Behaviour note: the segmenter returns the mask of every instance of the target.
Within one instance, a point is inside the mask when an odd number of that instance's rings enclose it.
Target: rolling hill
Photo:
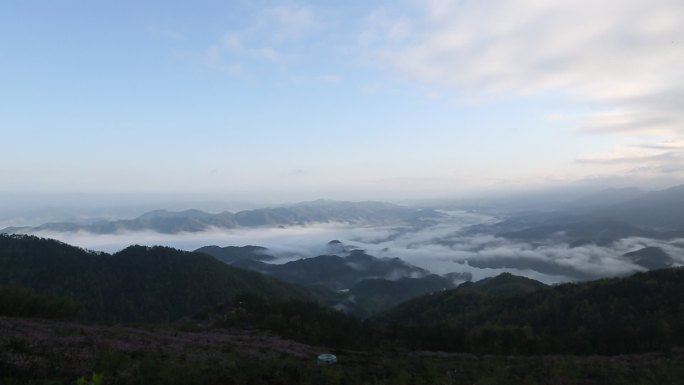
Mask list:
[[[230,246],[226,247],[210,246],[195,250],[206,253],[234,266],[263,273],[284,281],[304,286],[331,306],[350,314],[364,318],[391,307],[405,300],[429,293],[454,287],[454,281],[470,280],[470,276],[455,273],[442,277],[430,273],[426,270],[409,264],[397,258],[378,258],[334,240],[328,243],[329,250],[339,252],[340,255],[324,255],[287,262],[282,264],[268,263],[272,258],[268,254],[268,249],[255,246],[235,247]]]
[[[377,258],[367,254],[362,250],[354,250],[347,256],[329,255],[322,255],[310,258],[305,258],[281,264],[271,264],[258,261],[253,258],[240,260],[236,260],[233,265],[270,275],[281,280],[305,286],[312,285],[321,285],[333,290],[350,289],[353,285],[362,280],[368,278],[397,279],[404,277],[412,277],[416,278],[425,276],[429,274],[427,270],[411,265],[397,258]]]
[[[627,277],[545,287],[526,278],[504,275],[486,281],[464,284],[455,289],[420,297],[403,303],[377,316],[378,321],[398,326],[408,345],[433,350],[463,350],[479,352],[534,353],[554,353],[558,352],[612,354],[652,350],[684,345],[684,268],[671,268],[640,273]]]
[[[83,305],[82,319],[112,322],[155,322],[170,321],[194,314],[215,304],[231,300],[241,293],[247,292],[273,299],[313,299],[306,290],[257,273],[234,268],[203,253],[187,252],[165,247],[131,246],[115,254],[97,253],[88,251],[53,240],[17,235],[0,235],[0,285],[9,285],[30,288],[41,294],[72,299]]]

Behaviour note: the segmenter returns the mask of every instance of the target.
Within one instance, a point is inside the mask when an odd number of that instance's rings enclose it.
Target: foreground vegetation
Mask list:
[[[586,354],[620,354],[664,350],[684,345],[684,268],[671,268],[641,273],[625,278],[604,279],[590,282],[568,284],[537,290],[527,294],[509,295],[493,295],[463,288],[421,297],[402,304],[379,317],[385,323],[395,326],[397,335],[407,337],[409,347],[421,349],[507,354],[554,354],[563,353]],[[501,285],[509,285],[517,279],[513,276],[500,276]]]
[[[166,327],[115,327],[42,320],[0,317],[0,384],[74,385],[81,376],[90,380],[94,372],[103,379],[103,384],[135,385],[166,384],[190,385],[233,384],[545,384],[679,384],[684,376],[684,352],[675,350],[667,354],[656,353],[624,356],[512,356],[455,354],[405,351],[401,349],[387,349],[366,351],[332,350],[339,358],[339,365],[328,367],[317,366],[315,357],[326,349],[282,339],[266,333],[232,329],[210,330],[184,330]]]

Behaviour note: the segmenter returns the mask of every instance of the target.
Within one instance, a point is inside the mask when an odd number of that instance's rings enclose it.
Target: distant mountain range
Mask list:
[[[680,230],[684,230],[684,185],[680,185],[663,190],[642,193],[627,200],[616,202],[612,204],[608,204],[592,213],[587,214],[597,217],[605,217],[612,218],[632,224],[636,226],[664,231]]]
[[[529,213],[523,217],[527,220],[535,220],[547,222],[537,224],[549,224],[589,222],[611,222],[610,226],[621,226],[623,231],[626,224],[637,228],[647,236],[660,236],[667,237],[684,233],[684,184],[662,190],[645,192],[635,188],[609,189],[584,196],[568,205],[557,207],[553,212],[539,213]],[[634,234],[636,229],[629,229]]]
[[[38,226],[9,227],[2,229],[0,233],[70,232],[81,231],[99,234],[138,231],[152,231],[169,234],[184,232],[198,232],[213,228],[243,228],[289,226],[336,222],[363,225],[383,225],[404,223],[417,224],[440,219],[445,215],[436,210],[402,206],[383,202],[353,202],[318,200],[295,204],[235,212],[209,213],[197,210],[189,210],[176,212],[163,210],[151,211],[133,219],[102,221],[86,224],[67,222],[46,223]],[[497,225],[498,233],[509,233],[530,228],[577,224],[587,232],[603,222],[602,232],[608,228],[610,233],[600,240],[593,234],[593,239],[600,241],[609,241],[619,237],[636,236],[667,238],[684,235],[684,184],[663,190],[646,192],[635,188],[609,189],[583,196],[565,205],[561,205],[550,211],[515,213],[505,222]],[[553,227],[546,230],[530,230],[528,236],[534,236],[533,231],[544,237],[544,232],[554,232]]]
[[[523,230],[538,228],[526,233],[521,232],[514,237],[537,238],[564,231],[563,226],[567,226],[571,232],[599,230],[604,233],[611,232],[606,238],[611,239],[617,237],[640,236],[664,238],[679,236],[684,233],[684,184],[659,191],[644,191],[634,188],[608,189],[585,195],[564,204],[559,204],[551,208],[545,206],[535,209],[531,207],[521,211],[514,205],[507,210],[505,206],[498,206],[497,213],[507,218],[499,223],[473,226],[470,230],[471,233],[489,233],[506,235]],[[599,238],[593,233],[594,240]]]
[[[152,231],[169,234],[184,232],[198,232],[213,228],[267,227],[301,225],[335,222],[354,224],[370,224],[374,225],[393,224],[431,218],[440,217],[439,213],[433,210],[411,208],[383,202],[353,202],[318,200],[291,205],[242,211],[236,213],[226,212],[213,214],[197,210],[189,210],[177,212],[159,210],[146,213],[134,219],[96,222],[92,224],[58,223],[48,223],[32,227],[10,227],[0,230],[0,233],[70,232],[83,231],[98,234],[110,234],[129,231]]]
[[[471,234],[486,233],[513,240],[545,245],[566,244],[572,248],[590,245],[609,247],[621,239],[638,237],[647,239],[666,240],[684,238],[684,185],[658,191],[646,192],[636,189],[611,189],[592,194],[577,200],[570,207],[561,207],[551,212],[527,212],[523,214],[513,215],[501,222],[490,226],[484,225],[474,226],[468,230]],[[656,259],[661,262],[650,262],[640,259],[642,266],[649,268],[661,268],[668,267],[672,260],[649,253],[651,259]],[[660,254],[667,252],[660,250]]]
[[[641,228],[628,223],[614,220],[586,219],[575,222],[555,224],[555,223],[530,227],[521,230],[498,234],[502,237],[527,241],[535,241],[544,240],[551,243],[558,242],[565,242],[575,246],[586,244],[594,244],[607,246],[620,239],[631,237],[640,237],[658,239],[669,239],[684,236],[684,231],[667,231],[667,232]]]

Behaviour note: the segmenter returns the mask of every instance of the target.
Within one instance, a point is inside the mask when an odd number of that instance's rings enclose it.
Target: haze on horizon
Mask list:
[[[679,0],[538,1],[455,1],[443,0],[384,2],[240,1],[183,2],[5,2],[0,5],[0,75],[1,191],[7,204],[78,193],[90,196],[185,197],[253,202],[281,202],[322,198],[355,200],[431,198],[486,191],[538,189],[587,184],[614,186],[666,187],[684,181],[684,4]]]

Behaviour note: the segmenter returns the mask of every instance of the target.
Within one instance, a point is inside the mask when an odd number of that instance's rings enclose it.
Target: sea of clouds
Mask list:
[[[41,232],[34,235],[52,238],[88,249],[113,253],[133,244],[152,246],[162,245],[191,251],[206,245],[232,246],[258,245],[269,249],[269,254],[276,256],[278,263],[330,253],[329,241],[336,239],[347,245],[366,250],[369,254],[379,257],[396,257],[437,274],[456,272],[470,272],[475,280],[509,272],[549,283],[555,283],[625,275],[645,269],[624,258],[623,254],[649,246],[659,246],[679,263],[684,263],[684,238],[667,241],[636,237],[623,239],[608,247],[595,245],[572,247],[565,243],[531,243],[505,238],[491,234],[473,234],[469,226],[495,224],[502,219],[487,215],[456,211],[444,212],[445,216],[439,221],[403,226],[355,226],[339,223],[330,223],[272,228],[226,229],[211,228],[205,231],[164,234],[148,231],[100,235],[84,232]]]

